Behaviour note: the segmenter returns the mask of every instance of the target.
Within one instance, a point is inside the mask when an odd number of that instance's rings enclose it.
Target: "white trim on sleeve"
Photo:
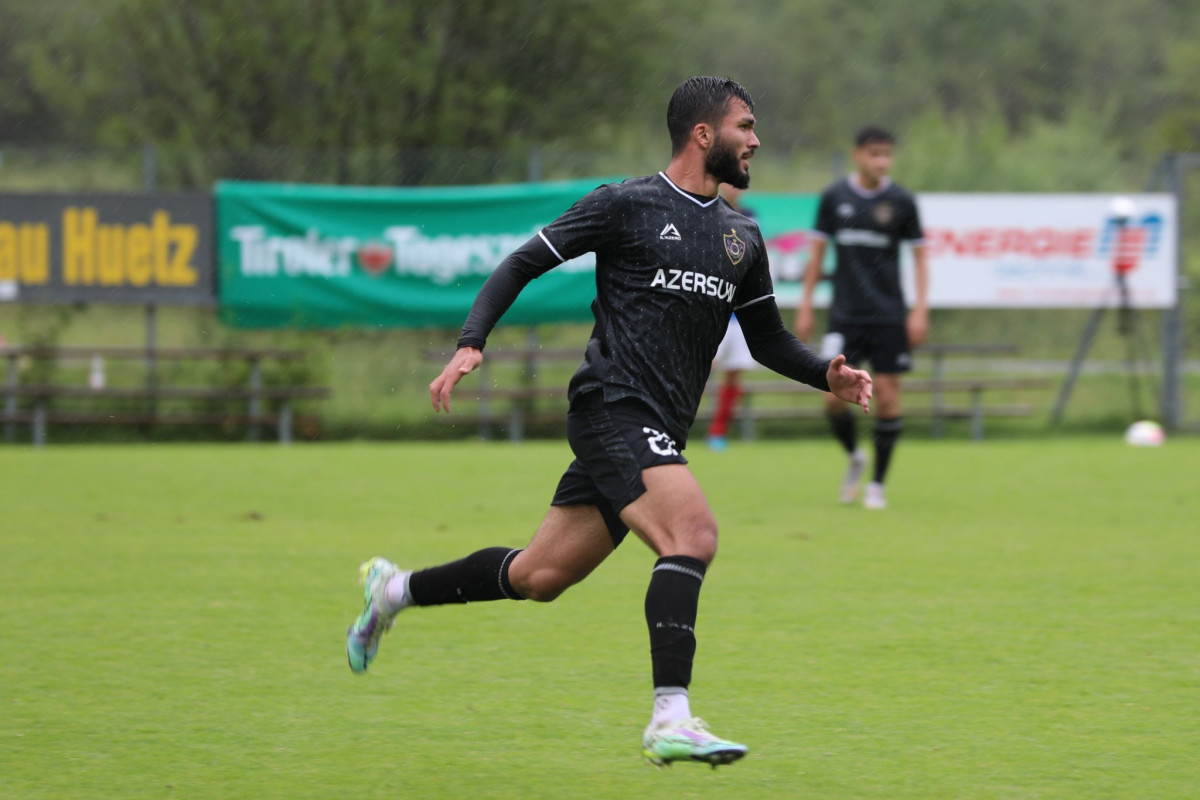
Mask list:
[[[565,262],[566,260],[546,237],[543,231],[539,231],[538,235],[542,240],[550,249],[554,255],[558,258],[560,262]]]
[[[735,307],[733,311],[737,311],[758,303],[775,298],[776,294],[771,294],[765,295]]]

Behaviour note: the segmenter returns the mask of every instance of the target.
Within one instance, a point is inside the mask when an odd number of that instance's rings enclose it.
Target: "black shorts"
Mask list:
[[[664,464],[686,464],[687,460],[680,452],[675,440],[663,432],[664,427],[653,410],[633,398],[605,404],[600,390],[585,393],[575,398],[568,413],[567,436],[575,458],[561,478],[551,504],[556,506],[569,505],[592,505],[597,507],[603,516],[616,547],[630,531],[619,516],[619,512],[647,491],[640,475],[643,469]]]
[[[856,367],[864,361],[870,361],[873,371],[884,374],[904,373],[912,370],[912,360],[906,326],[902,324],[887,324],[877,325],[833,323],[822,342],[821,357],[826,359],[844,353],[849,364]]]

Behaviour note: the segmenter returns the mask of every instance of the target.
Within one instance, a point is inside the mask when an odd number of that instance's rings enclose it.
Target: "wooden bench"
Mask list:
[[[905,397],[915,394],[931,394],[933,399],[929,406],[915,406],[905,403],[903,414],[907,418],[929,418],[934,422],[933,434],[936,439],[944,435],[943,423],[947,420],[969,420],[971,439],[982,440],[984,433],[984,419],[988,417],[1025,417],[1035,413],[1031,403],[984,404],[983,397],[984,391],[1009,391],[1052,389],[1053,381],[1041,378],[979,378],[906,379],[902,384]],[[824,404],[759,406],[754,403],[754,397],[777,395],[805,395],[816,397],[823,394],[811,387],[792,381],[746,381],[742,380],[742,396],[734,417],[743,440],[754,439],[754,422],[767,420],[816,419],[824,416]],[[947,403],[946,395],[966,394],[966,403]],[[711,403],[703,410],[697,419],[709,420],[712,413]],[[709,394],[714,395],[711,384]]]
[[[932,360],[932,382],[941,383],[945,378],[946,356],[979,356],[992,357],[1015,354],[1020,350],[1015,343],[926,343],[915,350],[919,357],[929,356]],[[941,438],[944,433],[944,415],[935,415],[933,417],[933,426],[932,433],[934,438]],[[943,403],[942,391],[936,387],[931,390],[934,409],[939,408]],[[1000,407],[992,406],[993,416],[1002,416]],[[982,392],[982,387],[978,394],[972,393],[973,404]],[[982,437],[982,424],[980,420],[979,435],[978,439]],[[975,430],[974,425],[972,432],[974,438]]]
[[[447,425],[469,425],[477,427],[480,439],[491,439],[496,427],[504,427],[511,441],[523,440],[528,424],[545,425],[565,424],[566,413],[567,379],[551,384],[539,384],[539,369],[548,365],[556,365],[572,369],[582,363],[585,347],[541,347],[536,342],[536,334],[531,331],[530,340],[525,346],[488,348],[478,370],[455,390],[454,404],[469,400],[474,402],[473,410],[466,413],[456,411],[448,415],[438,415],[438,422]],[[512,384],[497,387],[492,363],[518,367],[519,373]],[[426,360],[441,367],[452,357],[453,351],[427,350],[424,355]],[[544,401],[551,401],[552,406],[547,408]]]
[[[261,427],[275,427],[280,443],[291,443],[296,424],[316,429],[316,418],[293,413],[293,401],[323,399],[331,395],[329,387],[302,385],[264,385],[263,361],[297,362],[306,357],[304,351],[266,348],[165,348],[16,346],[0,348],[0,357],[7,360],[6,381],[0,388],[4,403],[0,416],[8,443],[16,440],[16,425],[30,425],[35,446],[45,444],[49,425],[121,425],[151,427],[164,425],[244,427],[251,442],[259,440]],[[109,386],[106,380],[94,385],[52,383],[34,384],[20,383],[20,365],[24,359],[35,361],[91,361],[142,362],[144,366],[143,382],[138,385]],[[158,365],[162,362],[235,361],[248,365],[248,380],[245,386],[161,386]],[[186,408],[163,410],[163,403],[184,404]],[[195,406],[204,404],[229,407],[200,409]],[[60,401],[71,407],[59,407]]]
[[[580,364],[584,348],[544,348],[533,346],[488,349],[478,372],[478,384],[458,389],[458,398],[475,400],[475,408],[469,413],[456,412],[439,419],[445,424],[478,425],[481,438],[491,438],[494,426],[504,427],[513,442],[523,438],[528,424],[548,425],[565,422],[567,387],[565,380],[552,385],[538,384],[539,369],[549,364]],[[917,348],[917,355],[932,359],[930,378],[906,378],[903,384],[904,394],[930,394],[929,406],[905,406],[905,417],[932,419],[934,438],[943,437],[947,420],[969,420],[971,437],[977,441],[984,436],[984,420],[989,417],[1024,417],[1032,415],[1036,408],[1028,402],[984,404],[984,392],[1042,390],[1054,386],[1050,379],[995,377],[946,378],[946,358],[960,356],[990,357],[1019,352],[1015,343],[934,343]],[[753,398],[777,395],[821,396],[818,390],[777,376],[773,379],[742,381],[743,395],[735,416],[742,439],[754,439],[755,421],[821,418],[825,414],[821,404],[756,405]],[[515,385],[495,385],[488,361],[523,365]],[[451,354],[441,351],[428,351],[427,359],[444,364]],[[698,422],[709,420],[712,412],[711,403],[704,403],[698,415]],[[711,396],[719,374],[715,372],[706,395]],[[961,401],[951,403],[948,396],[966,395]]]

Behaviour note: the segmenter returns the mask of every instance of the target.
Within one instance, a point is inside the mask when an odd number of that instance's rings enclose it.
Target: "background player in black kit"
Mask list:
[[[434,409],[449,411],[452,387],[481,363],[485,338],[524,286],[561,262],[592,250],[597,254],[595,325],[581,366],[569,384],[568,439],[575,456],[558,485],[549,510],[526,549],[490,547],[448,564],[409,573],[380,557],[363,564],[364,608],[347,633],[347,651],[352,671],[364,672],[396,613],[408,607],[505,599],[550,601],[594,570],[632,529],[657,555],[644,604],[651,645],[655,700],[652,718],[642,740],[646,758],[659,765],[680,759],[725,764],[744,756],[747,747],[716,737],[691,715],[687,693],[695,648],[694,628],[701,582],[717,548],[717,527],[707,501],[682,454],[717,348],[735,308],[756,359],[776,370],[868,408],[871,377],[847,366],[842,356],[823,362],[784,328],[773,296],[765,248],[757,226],[717,197],[720,182],[748,186],[749,160],[758,146],[752,100],[744,88],[728,79],[697,77],[681,84],[667,108],[673,156],[665,172],[597,188],[509,256],[488,279],[474,303],[451,361],[429,387]]]
[[[862,499],[866,508],[886,509],[884,482],[896,443],[902,429],[901,374],[911,369],[911,349],[923,343],[928,329],[927,285],[928,271],[922,230],[914,195],[889,179],[894,139],[887,130],[871,126],[858,131],[853,152],[855,172],[829,186],[820,197],[812,247],[804,278],[804,287],[796,318],[796,335],[808,341],[813,331],[812,296],[821,274],[827,240],[834,240],[836,259],[828,332],[821,347],[822,355],[844,353],[853,366],[869,359],[875,375],[876,417],[874,434],[875,456],[873,476]],[[841,492],[842,503],[856,500],[866,461],[864,452],[858,448],[856,420],[840,399],[831,394],[826,396],[826,413],[835,435],[850,457]],[[915,298],[911,311],[906,309],[900,274],[900,244],[909,241],[914,257]]]

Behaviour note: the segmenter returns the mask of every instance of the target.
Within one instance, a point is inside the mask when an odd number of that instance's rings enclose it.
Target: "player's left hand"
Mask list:
[[[873,382],[867,371],[854,369],[847,364],[845,355],[837,355],[830,363],[826,376],[832,393],[844,401],[855,403],[861,407],[865,413],[869,413]]]

